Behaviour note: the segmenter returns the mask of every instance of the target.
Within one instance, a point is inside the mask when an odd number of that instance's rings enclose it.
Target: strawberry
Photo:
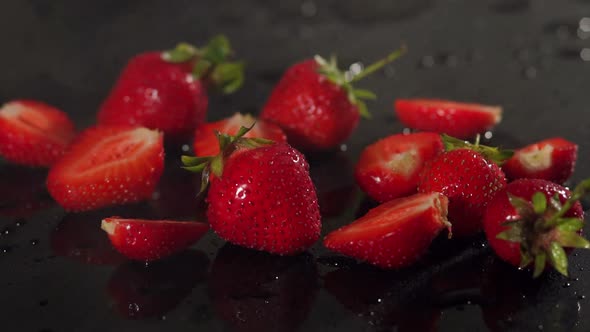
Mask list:
[[[195,130],[194,147],[196,156],[212,156],[219,153],[219,146],[217,138],[215,134],[216,131],[230,135],[236,135],[241,127],[250,127],[254,125],[250,131],[243,136],[246,137],[257,137],[264,138],[278,142],[287,142],[286,136],[280,127],[264,120],[257,120],[249,114],[243,115],[236,112],[233,116],[222,120],[201,125]]]
[[[487,204],[497,193],[505,188],[506,184],[505,175],[497,164],[508,158],[512,155],[511,151],[504,151],[477,144],[473,145],[444,135],[443,140],[447,150],[429,162],[424,168],[420,176],[418,187],[418,192],[438,192],[448,197],[449,201],[449,219],[453,225],[453,235],[460,237],[473,235],[482,229],[481,221]]]
[[[105,206],[135,202],[150,197],[162,173],[164,155],[162,133],[144,128],[116,127],[91,128],[83,132],[65,155],[53,167],[48,174],[47,187],[50,194],[65,210],[78,211],[95,209]]]
[[[407,135],[401,134],[393,135],[380,140],[366,147],[362,153],[355,169],[355,177],[360,187],[372,198],[380,202],[385,202],[395,198],[409,195],[416,192],[420,173],[425,163],[441,153],[444,147],[440,135],[433,133],[416,133]]]
[[[210,179],[210,186],[207,196],[208,207],[207,215],[211,228],[222,238],[232,243],[250,248],[283,255],[289,255],[301,252],[310,247],[319,238],[321,227],[319,208],[315,189],[309,175],[309,167],[303,155],[285,143],[273,143],[265,139],[241,137],[249,130],[243,126],[236,137],[218,133],[221,153],[213,157],[182,157],[188,170],[203,171],[201,191],[205,189]]]
[[[129,262],[118,267],[108,281],[107,291],[114,304],[114,309],[124,317],[132,319],[137,319],[151,317],[156,317],[160,318],[180,304],[191,292],[195,286],[206,279],[209,261],[206,255],[199,251],[190,250],[160,261],[153,262],[148,265],[138,262]]]
[[[502,111],[502,107],[433,99],[400,99],[395,101],[394,106],[395,113],[401,122],[407,127],[423,131],[431,131],[441,133],[460,138],[467,139],[491,129],[501,121]]]
[[[238,89],[243,80],[243,64],[234,62],[226,62],[232,52],[228,40],[221,35],[211,39],[210,44],[200,49],[181,42],[174,50],[162,52],[148,52],[137,55],[129,61],[106,99],[101,106],[98,116],[99,125],[131,125],[163,130],[170,139],[183,138],[191,134],[195,127],[205,120],[208,102],[206,85],[210,83],[219,86],[225,93],[231,93]]]
[[[206,224],[198,222],[188,222],[164,220],[124,219],[117,217],[102,219],[101,227],[107,234],[112,244],[120,253],[129,258],[142,261],[150,261],[157,260],[184,250],[197,241],[205,234],[208,229]]]
[[[527,146],[516,151],[513,157],[506,162],[502,167],[508,178],[512,179],[529,178],[543,179],[558,183],[563,183],[572,176],[577,158],[578,145],[562,138],[557,137],[544,140]]]
[[[306,330],[300,328],[312,309],[313,304],[319,289],[318,280],[318,272],[312,255],[304,254],[293,256],[279,256],[226,244],[219,250],[210,270],[209,285],[210,301],[217,317],[226,322],[230,331],[291,331]]]
[[[547,263],[554,267],[557,271],[567,276],[567,254],[563,247],[574,248],[590,248],[590,242],[580,236],[584,224],[582,207],[578,200],[590,191],[590,178],[579,184],[573,192],[557,184],[545,180],[535,179],[520,179],[512,182],[488,204],[484,219],[484,227],[486,236],[491,246],[499,257],[505,261],[515,266],[522,267],[534,266],[534,277],[539,276],[543,271]]]
[[[356,75],[340,71],[334,58],[328,61],[318,56],[313,59],[300,62],[292,66],[286,71],[278,84],[273,90],[262,111],[261,118],[278,124],[286,133],[290,144],[300,149],[310,150],[327,150],[338,146],[349,138],[359,122],[359,114],[369,118],[369,114],[365,104],[361,99],[376,99],[375,95],[371,91],[354,89],[352,84],[382,67],[400,56],[406,50],[404,48],[392,53],[386,58],[375,63]]]
[[[0,109],[0,156],[13,163],[30,166],[39,166],[48,167],[55,163],[64,153],[75,134],[74,126],[65,113],[51,106],[40,102],[27,100],[18,100],[4,104]]]
[[[389,201],[371,210],[363,217],[327,235],[323,242],[327,248],[340,253],[386,269],[393,269],[406,267],[417,261],[426,251],[434,238],[445,228],[450,229],[451,225],[446,221],[447,207],[447,197],[437,193],[424,193]]]

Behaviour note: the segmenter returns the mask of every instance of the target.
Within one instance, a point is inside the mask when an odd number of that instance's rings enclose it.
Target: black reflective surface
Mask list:
[[[213,121],[238,111],[257,113],[282,71],[291,63],[314,54],[338,54],[341,64],[374,60],[405,42],[410,50],[405,57],[362,83],[381,97],[369,106],[375,119],[362,122],[344,150],[309,158],[322,206],[325,233],[354,219],[373,204],[367,201],[357,204],[357,190],[349,175],[361,149],[378,138],[403,129],[393,116],[391,104],[395,98],[420,96],[456,99],[504,105],[504,118],[490,142],[513,148],[545,137],[562,136],[580,144],[579,160],[574,182],[590,175],[590,98],[587,90],[590,85],[590,46],[590,26],[580,25],[580,19],[590,15],[590,1],[463,0],[349,1],[80,1],[6,0],[1,2],[0,101],[21,98],[39,99],[64,109],[81,128],[94,122],[96,110],[128,58],[145,50],[168,48],[181,40],[202,43],[214,33],[226,33],[248,65],[246,86],[233,97],[212,97],[208,118]],[[518,272],[494,258],[482,238],[458,241],[437,240],[427,257],[414,267],[400,271],[383,271],[330,254],[318,244],[304,256],[281,258],[228,245],[210,233],[188,252],[147,267],[127,261],[111,249],[99,226],[101,218],[112,215],[160,218],[203,219],[204,204],[194,197],[196,178],[179,170],[174,153],[170,153],[157,200],[80,214],[67,214],[43,191],[45,171],[23,169],[0,163],[0,328],[4,331],[296,331],[531,331],[590,331],[590,304],[587,296],[590,253],[577,250],[571,258],[570,279],[551,273],[532,282],[527,272]]]

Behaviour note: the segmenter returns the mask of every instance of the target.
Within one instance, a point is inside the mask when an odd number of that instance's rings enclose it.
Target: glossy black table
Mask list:
[[[76,1],[6,0],[0,4],[2,14],[0,69],[0,101],[21,98],[39,99],[64,109],[81,128],[93,124],[96,110],[128,58],[145,50],[169,48],[182,39],[199,44],[215,33],[226,33],[248,66],[246,86],[232,97],[212,97],[209,120],[219,119],[238,111],[256,113],[283,71],[291,63],[314,54],[338,54],[342,64],[374,60],[405,42],[410,50],[405,57],[363,83],[381,98],[369,106],[375,119],[363,122],[343,150],[308,157],[321,200],[325,233],[362,215],[373,203],[360,199],[350,173],[361,149],[378,138],[404,129],[391,112],[395,97],[437,97],[504,105],[504,122],[494,131],[491,143],[514,148],[546,137],[562,136],[580,144],[580,156],[573,183],[590,175],[590,96],[590,48],[590,22],[590,1],[549,1],[503,0],[491,1],[271,1],[124,1],[80,2]],[[385,331],[590,331],[590,303],[587,294],[590,253],[578,250],[572,255],[569,279],[552,272],[535,280],[495,259],[482,237],[458,241],[437,240],[426,258],[410,269],[389,273],[331,254],[318,244],[306,254],[295,257],[276,257],[228,245],[210,233],[189,251],[150,266],[128,262],[112,250],[99,227],[101,218],[112,215],[158,218],[203,219],[204,203],[195,198],[196,178],[178,168],[178,151],[168,151],[167,169],[156,196],[148,202],[80,214],[66,214],[44,191],[45,172],[0,164],[0,328],[4,331]]]

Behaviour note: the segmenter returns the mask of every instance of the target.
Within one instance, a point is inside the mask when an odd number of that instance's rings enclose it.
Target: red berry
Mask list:
[[[329,249],[383,268],[390,269],[406,267],[417,261],[424,254],[435,237],[445,228],[450,228],[450,224],[446,221],[447,207],[447,198],[437,193],[426,193],[393,200],[383,204],[371,210],[363,217],[329,234],[324,241],[324,245]]]
[[[349,138],[359,122],[359,108],[350,101],[346,91],[340,86],[334,83],[325,76],[319,73],[320,65],[314,60],[307,60],[294,65],[287,70],[276,87],[274,88],[261,113],[262,118],[279,125],[286,133],[290,144],[298,148],[306,150],[324,150],[336,147]]]
[[[403,124],[410,128],[425,131],[429,131],[448,134],[455,137],[467,139],[491,129],[501,121],[502,107],[432,99],[400,99],[395,101],[394,107],[396,115]]]
[[[525,178],[542,179],[558,183],[563,183],[572,176],[577,158],[578,145],[559,137],[544,140],[527,146],[516,151],[513,157],[506,162],[502,167],[508,178],[513,179]]]
[[[52,197],[63,207],[68,210],[78,211],[95,209],[105,206],[136,202],[150,197],[163,171],[164,156],[162,134],[158,132],[144,128],[114,127],[100,127],[89,129],[82,133],[72,145],[64,157],[52,167],[49,173],[47,181],[47,188]]]
[[[418,188],[418,192],[438,192],[448,197],[449,201],[449,209],[448,218],[453,226],[453,235],[459,237],[472,235],[482,230],[482,220],[486,205],[496,194],[504,189],[506,185],[506,180],[503,172],[496,164],[487,160],[478,152],[466,148],[463,148],[442,153],[427,164],[421,174]]]
[[[425,163],[441,153],[444,149],[442,141],[438,134],[430,133],[416,133],[408,135],[399,134],[390,136],[370,145],[363,150],[355,170],[355,177],[360,187],[372,198],[380,202],[385,202],[392,199],[412,194],[416,192],[420,173]]]
[[[102,221],[101,228],[107,233],[112,244],[120,253],[129,258],[142,261],[150,261],[160,259],[171,255],[186,249],[197,241],[205,234],[208,229],[207,224],[196,222],[189,222],[162,220],[124,219],[117,217],[106,218]]]
[[[51,106],[37,101],[19,100],[4,104],[0,109],[0,156],[13,163],[31,166],[42,166],[47,167],[52,165],[63,155],[75,134],[74,126],[65,113]]]
[[[309,248],[319,238],[321,226],[319,210],[315,189],[309,175],[309,167],[303,155],[285,143],[278,143],[251,149],[242,148],[232,154],[224,162],[222,174],[214,178],[211,182],[207,198],[209,204],[207,214],[211,227],[219,236],[232,243],[246,247],[278,254],[295,254]]]
[[[198,127],[195,132],[194,144],[195,156],[211,156],[219,154],[219,143],[215,133],[216,131],[231,135],[236,135],[241,127],[250,127],[255,123],[254,127],[242,137],[253,137],[264,138],[278,142],[287,142],[286,134],[276,125],[260,119],[258,120],[248,114],[244,115],[237,113],[231,117],[219,121],[203,124]]]
[[[521,266],[522,258],[521,248],[526,248],[527,253],[534,256],[544,250],[554,241],[559,242],[559,227],[541,227],[555,211],[548,201],[547,214],[528,211],[519,213],[518,209],[511,203],[510,195],[521,199],[533,209],[532,200],[535,193],[541,193],[549,201],[557,194],[562,205],[571,197],[570,191],[559,185],[545,180],[535,179],[520,179],[512,182],[489,203],[486,210],[483,224],[487,239],[497,255],[505,261],[515,266]],[[510,241],[498,237],[498,235],[510,229],[510,225],[506,225],[507,222],[514,222],[521,219],[523,223],[519,238]],[[580,203],[576,201],[565,213],[563,217],[579,219],[581,224],[583,220],[583,211]]]
[[[141,126],[153,129],[160,129],[170,138],[187,136],[191,134],[195,127],[204,121],[207,109],[208,99],[205,89],[201,81],[193,77],[191,71],[191,63],[172,63],[165,61],[162,57],[162,52],[147,52],[136,56],[131,59],[120,75],[109,95],[101,106],[98,116],[99,125],[120,125]]]

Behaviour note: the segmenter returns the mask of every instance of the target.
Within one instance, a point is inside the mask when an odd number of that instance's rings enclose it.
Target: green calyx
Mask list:
[[[365,100],[374,100],[378,97],[374,93],[368,90],[354,88],[353,83],[358,81],[381,69],[387,64],[401,57],[406,51],[405,45],[404,45],[384,58],[368,66],[360,72],[353,75],[351,72],[342,71],[338,67],[336,58],[333,56],[328,60],[318,55],[313,58],[319,66],[318,72],[327,78],[331,82],[339,86],[346,91],[349,101],[358,107],[360,115],[366,118],[370,118],[371,116],[366,105]]]
[[[247,138],[243,136],[255,126],[255,122],[251,127],[241,127],[237,134],[234,136],[215,131],[219,144],[219,154],[214,156],[195,157],[183,155],[181,159],[184,169],[193,172],[201,173],[201,186],[199,195],[205,191],[209,183],[211,173],[216,177],[222,177],[223,172],[224,162],[232,153],[238,149],[244,148],[249,149],[260,147],[275,143],[271,140],[260,138]]]
[[[509,200],[518,213],[519,218],[504,224],[508,229],[498,234],[496,238],[508,241],[520,243],[521,257],[520,266],[524,268],[532,264],[534,268],[533,277],[537,277],[544,271],[547,263],[563,275],[568,276],[568,264],[567,255],[564,248],[581,248],[590,249],[590,242],[579,234],[584,225],[583,219],[564,217],[565,213],[581,198],[590,191],[590,179],[586,179],[577,186],[565,203],[561,204],[558,193],[549,200],[542,192],[536,192],[529,201],[509,194]]]
[[[505,161],[509,159],[513,156],[514,152],[513,150],[507,150],[489,146],[479,144],[479,134],[476,138],[475,143],[471,143],[442,133],[441,137],[446,151],[450,151],[458,149],[469,149],[479,153],[486,159],[499,165],[502,165]]]
[[[212,38],[207,45],[201,48],[195,47],[187,43],[179,43],[174,49],[162,52],[162,57],[165,61],[173,63],[182,63],[190,61],[195,61],[192,73],[195,78],[204,80],[211,83],[225,94],[229,94],[238,90],[244,82],[244,63],[227,61],[232,57],[233,53],[229,40],[224,35],[217,35]]]

